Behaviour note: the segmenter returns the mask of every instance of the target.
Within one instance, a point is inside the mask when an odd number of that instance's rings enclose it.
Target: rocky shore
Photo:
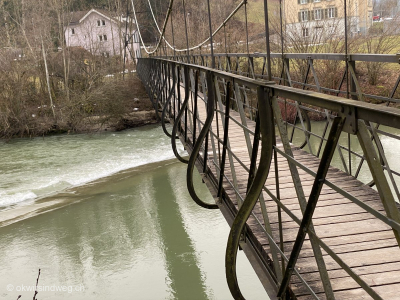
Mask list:
[[[105,131],[121,131],[127,129],[132,128],[158,123],[156,114],[154,110],[147,110],[145,111],[135,111],[125,114],[118,118],[110,118],[106,116],[97,116],[89,117],[83,121],[83,124],[74,132],[87,133]]]

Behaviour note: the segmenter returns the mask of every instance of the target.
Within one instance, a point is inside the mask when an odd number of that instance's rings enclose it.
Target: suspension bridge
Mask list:
[[[225,263],[227,283],[234,299],[245,299],[237,280],[236,257],[238,251],[243,250],[254,268],[270,299],[400,299],[400,215],[399,194],[400,172],[397,159],[389,159],[387,153],[400,144],[400,110],[393,106],[400,102],[396,97],[400,76],[395,81],[388,94],[384,96],[365,92],[357,77],[356,67],[364,63],[399,64],[399,56],[394,54],[380,55],[351,54],[347,52],[347,27],[345,23],[345,53],[271,53],[267,1],[265,3],[266,53],[214,53],[213,39],[242,7],[246,11],[247,1],[243,1],[224,19],[216,30],[212,30],[209,1],[208,0],[209,36],[197,46],[189,46],[186,19],[178,25],[186,27],[186,48],[180,49],[166,39],[167,24],[173,15],[174,1],[170,0],[162,28],[156,26],[160,36],[154,48],[144,48],[150,57],[139,59],[137,71],[147,90],[177,158],[187,165],[187,188],[194,201],[206,209],[219,209],[231,227],[227,245]],[[316,68],[321,62],[331,62],[344,67],[336,88],[323,86]],[[193,177],[196,168],[216,202],[208,203],[199,198],[194,188]],[[295,76],[290,67],[295,64],[304,66],[302,77]],[[181,157],[177,149],[178,138],[189,154],[189,158]],[[383,105],[370,104],[375,100],[382,101]],[[246,23],[247,49],[249,42]],[[150,4],[151,14],[157,22]]]

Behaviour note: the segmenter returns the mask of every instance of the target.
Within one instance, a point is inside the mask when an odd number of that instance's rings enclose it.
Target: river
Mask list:
[[[66,135],[32,139],[19,139],[1,143],[0,180],[0,299],[29,299],[33,297],[33,291],[40,267],[41,271],[38,287],[40,299],[232,299],[225,280],[224,267],[224,256],[229,227],[219,212],[202,209],[193,202],[187,192],[185,182],[186,166],[174,160],[169,140],[158,126],[149,126],[116,133],[105,133],[89,135]],[[238,264],[239,282],[247,299],[266,299],[266,294],[243,253],[239,251]],[[202,198],[212,202],[211,196],[198,175],[195,186]]]
[[[197,206],[188,195],[185,182],[186,165],[177,162],[172,153],[170,142],[159,126],[148,126],[115,133],[67,135],[31,139],[17,139],[0,143],[0,252],[0,299],[16,299],[20,294],[24,300],[32,297],[39,267],[41,271],[38,287],[39,299],[232,299],[225,280],[224,267],[224,256],[229,227],[220,212],[206,210]],[[265,292],[243,253],[239,251],[238,266],[239,283],[247,299],[266,299]],[[382,137],[386,155],[392,167],[398,167],[400,145],[398,140]],[[212,201],[210,194],[196,172],[196,187],[202,198]],[[371,179],[364,165],[360,178],[366,183]],[[323,123],[312,123],[313,131],[319,133],[323,131]],[[311,137],[311,147],[314,154],[318,148],[318,139]],[[336,154],[332,164],[342,168],[341,159]],[[294,142],[299,143],[304,139],[304,134],[296,133]],[[356,140],[351,138],[352,149],[360,153]],[[353,173],[359,159],[352,155]],[[347,145],[347,135],[343,134],[339,143]],[[400,135],[392,129],[391,134]],[[179,151],[185,153],[181,145]]]

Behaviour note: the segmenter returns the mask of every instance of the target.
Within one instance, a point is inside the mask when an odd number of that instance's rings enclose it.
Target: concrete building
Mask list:
[[[344,37],[344,30],[345,26],[344,17],[344,2],[341,0],[284,0],[284,14],[286,25],[286,31],[290,39],[291,38],[299,37],[315,43],[321,42],[327,39],[337,37]],[[372,24],[373,9],[372,0],[348,0],[347,5],[347,10],[348,34],[351,35],[363,34],[367,33],[369,28]]]
[[[126,18],[110,16],[110,13],[102,10],[91,9],[90,11],[81,11],[73,12],[70,17],[70,21],[68,25],[65,29],[65,38],[67,47],[81,47],[96,55],[112,56],[119,55],[123,58],[125,40],[129,40],[127,50],[132,54],[126,53],[128,60],[132,57],[137,58],[141,57],[139,35],[135,24],[128,19],[128,25],[127,36],[125,32],[126,28]]]

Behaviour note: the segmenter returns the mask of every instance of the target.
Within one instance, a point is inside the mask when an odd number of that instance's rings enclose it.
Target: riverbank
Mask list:
[[[153,108],[149,110],[145,110],[141,111],[137,106],[136,110],[120,116],[116,118],[117,117],[101,116],[94,116],[84,119],[81,125],[73,130],[72,132],[77,133],[92,133],[104,131],[109,131],[114,132],[158,123],[159,121]],[[72,131],[69,129],[63,132],[69,133]],[[150,101],[148,98],[143,101]]]
[[[157,117],[152,104],[142,83],[135,73],[130,73],[124,80],[121,76],[104,78],[102,82],[91,88],[82,95],[81,90],[77,93],[70,90],[68,96],[64,93],[53,99],[54,105],[45,104],[48,100],[44,98],[34,101],[26,101],[22,103],[12,102],[13,106],[19,105],[20,107],[10,107],[0,99],[0,139],[8,139],[26,137],[32,138],[34,137],[68,133],[92,133],[104,131],[118,131],[158,123]]]

